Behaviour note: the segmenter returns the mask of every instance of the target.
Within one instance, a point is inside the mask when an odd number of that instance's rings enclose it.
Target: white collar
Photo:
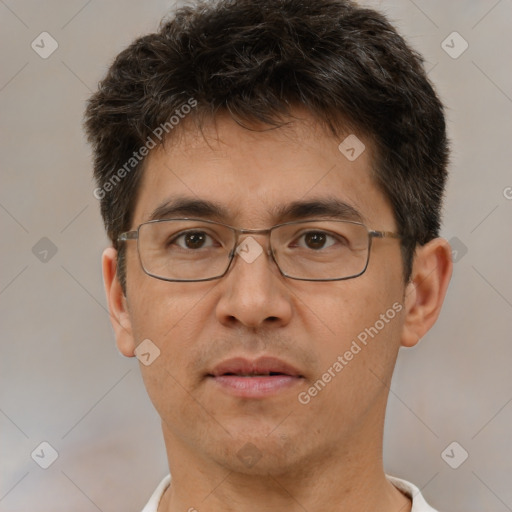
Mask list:
[[[412,502],[412,508],[411,512],[437,512],[436,510],[429,506],[423,497],[420,490],[414,485],[408,481],[387,475],[386,474],[387,479],[398,489],[408,496]],[[169,485],[172,477],[168,474],[160,483],[145,506],[142,512],[157,512],[158,506],[165,491]]]

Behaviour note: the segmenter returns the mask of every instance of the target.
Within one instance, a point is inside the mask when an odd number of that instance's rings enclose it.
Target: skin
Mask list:
[[[227,275],[215,281],[190,283],[165,282],[145,275],[138,260],[136,242],[127,242],[127,292],[125,297],[116,275],[116,251],[110,247],[103,253],[103,274],[118,350],[130,358],[138,344],[148,337],[162,352],[150,366],[140,365],[147,392],[161,418],[172,481],[158,508],[159,512],[198,511],[349,511],[410,512],[412,502],[386,480],[382,462],[382,441],[385,410],[391,378],[399,348],[414,346],[436,322],[452,272],[451,253],[447,241],[437,238],[416,251],[411,281],[404,284],[399,241],[386,238],[374,240],[368,270],[361,276],[345,281],[319,282],[296,281],[281,276],[274,263],[264,253],[250,264],[237,256]],[[272,207],[299,199],[337,197],[360,211],[370,229],[393,231],[397,229],[390,204],[371,178],[372,153],[370,141],[360,137],[367,149],[352,163],[337,150],[340,140],[323,130],[306,112],[294,111],[302,119],[280,129],[249,131],[222,114],[203,129],[203,135],[185,121],[183,132],[149,154],[130,229],[147,220],[154,208],[174,194],[217,201],[231,212],[227,224],[252,229],[267,228],[282,221],[270,214]],[[304,378],[292,388],[262,399],[233,397],[204,377],[217,362],[238,355],[253,359],[262,355],[278,356],[299,369]],[[358,334],[377,321],[396,302],[404,308],[305,406],[297,401],[297,394],[308,389],[349,347]],[[261,459],[249,468],[236,454],[249,442],[256,446]],[[266,250],[268,242],[266,235],[251,235]]]

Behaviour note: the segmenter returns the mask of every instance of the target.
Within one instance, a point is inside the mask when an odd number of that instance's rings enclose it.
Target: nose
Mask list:
[[[267,241],[260,237],[252,235],[239,240],[234,259],[228,272],[224,277],[220,288],[221,295],[216,307],[216,316],[221,323],[227,326],[243,325],[252,329],[264,326],[264,324],[277,326],[281,327],[289,323],[293,313],[290,291],[284,283],[284,278],[279,271],[267,248]]]

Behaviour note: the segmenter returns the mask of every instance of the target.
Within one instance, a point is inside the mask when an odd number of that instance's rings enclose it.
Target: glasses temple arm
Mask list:
[[[138,239],[138,231],[134,230],[136,231],[131,231],[122,233],[118,236],[117,240],[118,242]]]
[[[370,236],[377,238],[384,238],[386,237],[398,239],[404,238],[403,237],[396,233],[387,231],[377,231],[371,230],[370,232],[369,230]]]

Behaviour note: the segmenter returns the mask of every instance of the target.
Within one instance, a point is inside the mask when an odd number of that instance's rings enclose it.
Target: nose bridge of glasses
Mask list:
[[[269,228],[265,229],[236,229],[236,240],[235,251],[243,249],[244,243],[252,239],[252,249],[254,252],[254,247],[257,243],[267,255],[270,256],[272,255],[272,250],[270,242],[270,236],[273,228]]]

